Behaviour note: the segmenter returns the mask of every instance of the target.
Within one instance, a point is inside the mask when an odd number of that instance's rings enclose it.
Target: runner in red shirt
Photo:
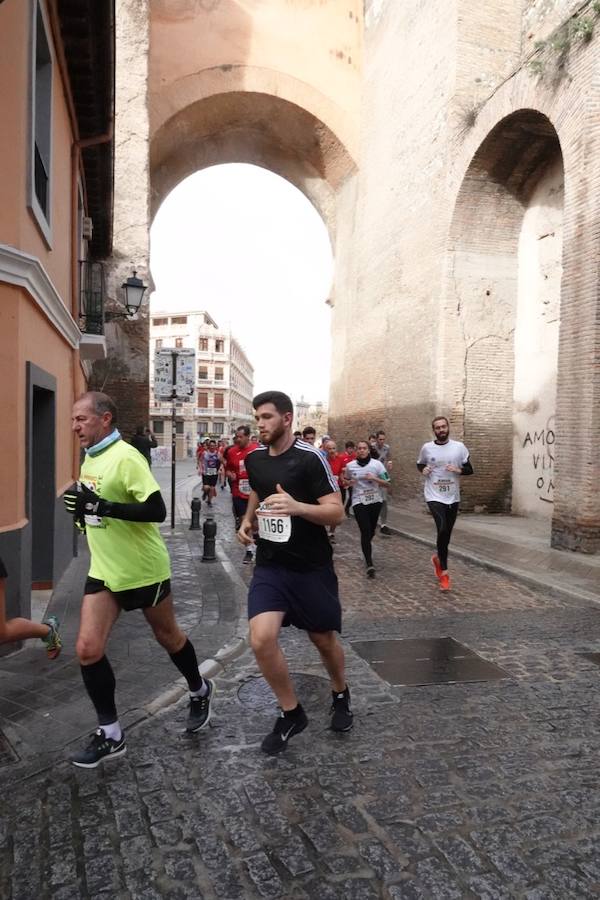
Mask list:
[[[345,498],[345,489],[342,484],[342,471],[349,461],[346,454],[338,453],[336,442],[330,438],[323,442],[323,448],[326,452],[326,457],[332,472],[338,483],[342,494],[342,502]],[[329,538],[331,543],[335,545],[335,537],[334,535],[336,526],[334,525],[329,527]]]
[[[245,460],[249,453],[258,448],[259,444],[250,440],[250,427],[245,425],[237,427],[234,440],[234,445],[228,449],[226,456],[226,474],[229,480],[232,496],[232,502],[236,533],[239,529],[241,520],[245,514],[250,493],[250,487],[245,466]],[[254,545],[247,548],[243,561],[244,564],[252,564],[254,556]]]
[[[356,458],[355,443],[351,440],[345,442],[345,451],[341,455],[343,462],[342,469],[343,469]],[[352,488],[346,486],[343,478],[340,478],[340,489],[342,494],[346,515],[350,516],[351,503],[352,499]]]

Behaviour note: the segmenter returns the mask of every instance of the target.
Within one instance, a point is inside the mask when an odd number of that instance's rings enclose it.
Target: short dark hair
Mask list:
[[[305,436],[309,434],[315,434],[316,436],[316,431],[314,427],[310,426],[308,426],[303,429],[302,434],[303,437],[307,437]]]
[[[378,437],[383,434],[384,438],[386,434],[384,430],[380,429],[378,431],[376,436]]]
[[[440,416],[436,416],[432,419],[431,426],[433,430],[434,424],[435,422],[444,420],[449,428],[449,421],[447,417],[443,415],[438,415]]]
[[[300,431],[294,431],[293,435],[296,437],[300,437],[302,436],[302,432]]]
[[[111,413],[112,425],[117,425],[117,409],[115,404],[111,397],[102,392],[96,391],[89,391],[82,394],[78,400],[90,400],[96,415],[101,416],[106,412]]]
[[[236,428],[236,434],[240,432],[242,432],[245,436],[249,436],[250,434],[250,427],[247,425],[241,425]]]
[[[376,439],[376,434],[372,433],[371,435],[370,433],[368,440],[370,441],[372,439]]]
[[[355,442],[351,440],[349,440],[345,442],[345,445],[346,449],[355,447]]]
[[[279,414],[291,413],[293,416],[294,410],[292,402],[288,395],[279,391],[266,391],[256,395],[253,399],[253,407],[256,411],[260,406],[270,403],[274,405]]]

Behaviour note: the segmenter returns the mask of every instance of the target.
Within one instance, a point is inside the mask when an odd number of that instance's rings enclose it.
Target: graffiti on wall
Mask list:
[[[554,416],[550,416],[543,428],[527,431],[522,441],[522,449],[530,452],[531,470],[535,485],[538,498],[543,502],[554,503],[554,485],[555,439]]]

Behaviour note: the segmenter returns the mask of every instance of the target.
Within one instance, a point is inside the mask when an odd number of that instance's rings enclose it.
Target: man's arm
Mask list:
[[[341,524],[345,517],[344,509],[339,491],[333,492],[317,498],[317,504],[312,504],[296,501],[291,495],[284,491],[281,485],[277,485],[277,492],[266,498],[264,502],[266,512],[275,515],[282,515],[299,516],[314,524],[326,526]]]
[[[248,499],[246,511],[242,519],[237,535],[238,539],[243,545],[247,546],[253,543],[254,523],[259,502],[258,494],[252,489]]]
[[[76,519],[82,519],[87,515],[93,515],[135,522],[163,522],[166,517],[166,508],[160,490],[150,494],[144,501],[131,503],[121,503],[103,499],[84,485],[80,484],[81,490],[76,492],[67,492],[64,496],[64,501],[67,511],[74,515]]]
[[[156,448],[158,445],[155,436],[152,431],[151,432],[148,428],[147,432],[147,436],[150,443],[150,448]]]

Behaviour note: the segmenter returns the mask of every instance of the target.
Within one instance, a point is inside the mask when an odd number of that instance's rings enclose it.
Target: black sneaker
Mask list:
[[[371,566],[367,567],[366,572],[367,577],[372,579],[375,578],[375,570],[374,566]]]
[[[342,693],[332,692],[331,721],[331,730],[338,732],[346,732],[352,729],[353,725],[353,715],[350,704],[350,693],[347,686]]]
[[[253,563],[254,559],[254,557],[252,551],[248,550],[245,554],[243,560],[243,564],[245,565],[249,565]]]
[[[211,706],[216,690],[213,680],[205,679],[204,680],[208,687],[208,692],[205,696],[191,697],[190,702],[189,714],[186,726],[186,731],[190,733],[194,733],[200,730],[209,723],[211,714]]]
[[[120,757],[126,753],[125,736],[123,732],[119,740],[107,738],[103,729],[100,726],[92,736],[88,745],[82,750],[71,755],[70,760],[74,766],[86,768],[96,768],[104,759]]]
[[[272,732],[267,735],[263,740],[260,748],[269,755],[276,755],[286,749],[289,738],[303,731],[306,727],[308,723],[308,719],[303,709],[299,706],[297,715],[293,716],[286,715],[282,712],[276,721]]]
[[[391,530],[390,529],[387,525],[381,525],[380,528],[380,534],[386,536],[391,536],[392,534]]]

